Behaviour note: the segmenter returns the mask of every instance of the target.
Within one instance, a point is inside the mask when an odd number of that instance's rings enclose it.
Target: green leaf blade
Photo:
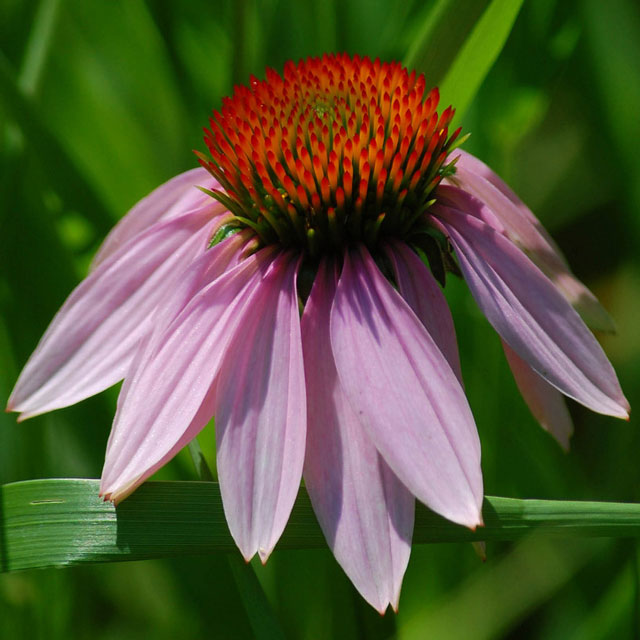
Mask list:
[[[458,119],[465,112],[503,48],[512,29],[524,0],[492,0],[476,24],[448,70],[440,87],[440,91],[444,105],[452,104],[456,109]]]
[[[440,0],[431,6],[422,19],[417,35],[413,39],[403,63],[410,69],[418,69],[425,73],[428,86],[439,85],[443,79],[490,0],[475,0],[471,2],[460,3],[455,0]]]
[[[99,481],[90,479],[46,479],[7,484],[1,488],[0,538],[0,564],[2,571],[92,563],[126,561],[235,551],[235,545],[228,531],[218,485],[212,482],[147,482],[117,508],[98,497]],[[485,526],[473,531],[449,522],[422,507],[417,510],[414,537],[415,543],[438,542],[464,542],[478,540],[515,540],[534,532],[557,536],[640,538],[640,504],[532,500],[487,497],[484,506]],[[278,548],[320,548],[326,544],[314,515],[306,492],[301,491]]]

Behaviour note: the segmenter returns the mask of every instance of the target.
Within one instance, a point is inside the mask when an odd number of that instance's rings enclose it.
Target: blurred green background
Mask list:
[[[425,73],[429,85],[443,81],[468,37],[476,33],[474,60],[490,59],[502,48],[498,32],[472,30],[488,9],[509,11],[509,1],[469,0],[250,0],[226,1],[114,0],[0,0],[0,402],[4,403],[18,373],[58,307],[87,270],[89,260],[107,231],[136,201],[169,177],[196,165],[191,149],[204,149],[200,130],[223,96],[268,65],[280,70],[286,60],[333,50],[404,60]],[[632,406],[640,406],[640,152],[640,6],[633,0],[527,0],[502,50],[477,92],[470,78],[460,87],[450,75],[443,87],[443,100],[473,98],[459,120],[472,137],[465,146],[499,172],[528,203],[559,242],[578,275],[595,291],[618,323],[618,335],[601,337]],[[554,540],[533,538],[514,544],[490,544],[483,564],[469,545],[415,545],[405,581],[398,615],[379,616],[360,599],[328,551],[277,551],[257,574],[288,638],[496,638],[594,639],[639,637],[639,563],[636,543],[629,540]],[[252,631],[225,557],[205,557],[0,575],[0,638],[252,638]],[[498,340],[461,283],[449,281],[447,292],[457,325],[465,382],[481,436],[486,494],[577,500],[640,501],[639,435],[635,416],[627,423],[597,415],[571,404],[576,430],[568,455],[530,417],[506,366]],[[0,483],[39,477],[98,477],[117,395],[117,388],[76,406],[17,425],[13,415],[0,414]],[[157,475],[164,480],[196,478],[189,457],[183,453]],[[207,429],[199,439],[209,459],[214,458],[214,434]]]

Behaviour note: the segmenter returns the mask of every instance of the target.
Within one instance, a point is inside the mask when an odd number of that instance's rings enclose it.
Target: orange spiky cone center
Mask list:
[[[351,242],[364,242],[373,248],[381,236],[405,238],[413,232],[432,202],[434,188],[453,168],[445,162],[460,129],[449,136],[448,128],[455,112],[450,106],[438,116],[438,89],[426,93],[424,76],[409,72],[398,63],[385,64],[356,56],[328,55],[285,65],[283,76],[268,68],[264,82],[252,77],[249,87],[236,87],[233,97],[224,99],[221,111],[215,111],[204,136],[212,159],[199,154],[200,160],[224,188],[211,193],[235,215],[234,225],[253,227],[265,244],[278,243],[285,247],[298,246],[312,255],[339,249]]]

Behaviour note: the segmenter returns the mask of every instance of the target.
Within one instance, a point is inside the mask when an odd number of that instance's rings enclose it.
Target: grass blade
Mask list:
[[[26,48],[19,76],[18,84],[23,93],[30,96],[36,93],[47,60],[54,34],[61,0],[42,0],[36,12],[31,33]]]
[[[455,106],[459,118],[469,105],[505,44],[524,0],[493,0],[478,21],[453,62],[440,86],[443,105],[451,104]]]
[[[411,69],[417,69],[424,72],[429,86],[440,84],[488,3],[488,0],[476,0],[472,2],[461,3],[454,0],[438,0],[424,16],[417,35],[414,39],[404,60],[405,65]]]
[[[46,479],[13,483],[2,486],[0,496],[0,566],[3,572],[31,568],[205,554],[236,550],[227,528],[218,485],[212,482],[152,482],[144,484],[129,498],[117,507],[98,498],[98,479]],[[484,507],[485,526],[474,532],[449,522],[422,507],[417,509],[414,539],[415,543],[508,540],[518,539],[535,531],[557,536],[640,538],[640,504],[531,500],[520,500],[498,497],[486,497]],[[319,548],[326,544],[312,511],[307,494],[301,491],[279,545],[280,548]]]

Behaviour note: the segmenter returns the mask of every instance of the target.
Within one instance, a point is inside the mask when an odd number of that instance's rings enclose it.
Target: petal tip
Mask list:
[[[242,540],[235,535],[233,529],[231,529],[230,532],[235,543],[240,553],[246,564],[249,564],[252,560],[256,553],[260,553],[260,558],[262,562],[262,557],[261,553],[256,546],[255,543],[250,543],[252,542],[246,540]],[[266,562],[266,556],[265,559],[262,563]]]
[[[112,502],[117,507],[121,502],[131,495],[139,485],[137,479],[123,486],[121,486],[113,490],[107,490],[101,489],[99,496],[100,495],[106,501]]]
[[[13,393],[7,402],[7,406],[5,410],[6,413],[17,413],[19,414],[16,419],[19,423],[57,408],[57,407],[48,408],[41,406],[43,405],[33,407],[33,405],[29,408],[27,403],[23,400],[22,401],[13,399]]]
[[[249,564],[255,555],[257,550],[253,549],[249,549],[241,547],[236,541],[239,550],[246,564]],[[262,564],[264,565],[264,561]],[[266,563],[266,558],[265,561]]]
[[[260,561],[264,567],[269,558],[273,549],[273,548],[266,549],[262,547],[258,549],[258,553],[260,560]]]
[[[628,422],[630,420],[630,416],[631,408],[629,403],[623,395],[621,399],[616,401],[617,410],[613,410],[607,413],[613,417],[622,419]]]
[[[478,527],[483,528],[485,525],[483,518],[482,512],[480,510],[474,518],[469,520],[468,523],[461,523],[475,533]]]

